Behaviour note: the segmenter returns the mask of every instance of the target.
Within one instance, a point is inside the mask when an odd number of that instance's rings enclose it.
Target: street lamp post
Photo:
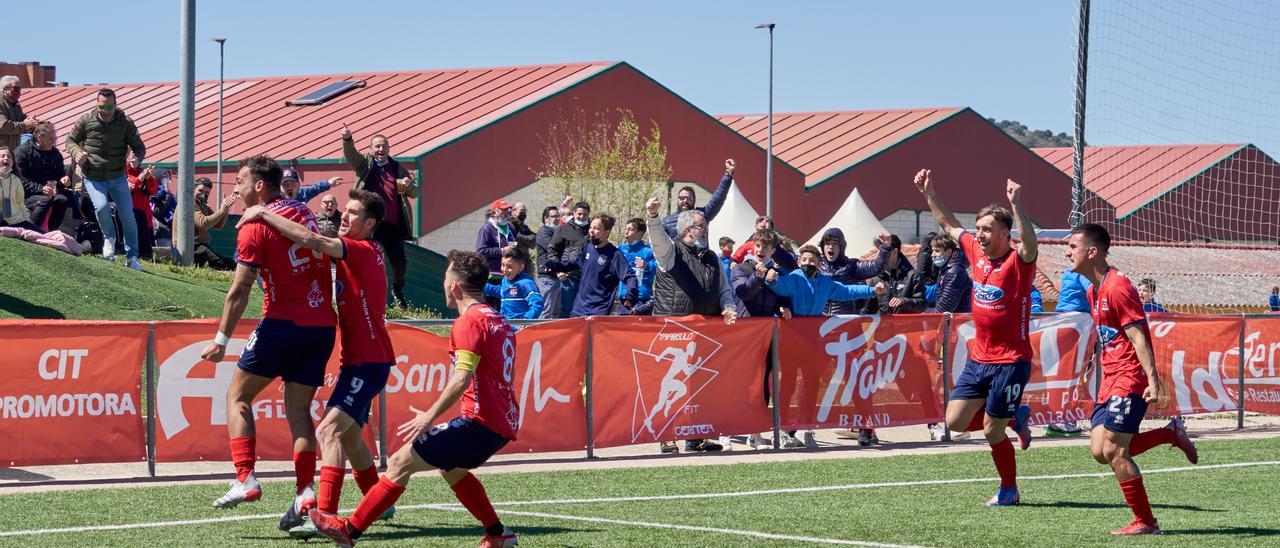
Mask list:
[[[766,189],[765,194],[766,200],[765,215],[772,217],[772,192],[773,188],[772,169],[773,158],[772,145],[773,106],[772,101],[773,71],[773,33],[776,23],[762,23],[754,28],[759,29],[766,28],[769,32],[769,71],[768,94],[768,134],[766,168]]]
[[[218,199],[223,198],[223,176],[222,172],[223,166],[223,94],[224,73],[223,71],[224,63],[224,50],[225,38],[214,38],[213,41],[218,43],[219,47],[219,91],[218,102],[217,157],[216,175],[217,185],[217,195]]]

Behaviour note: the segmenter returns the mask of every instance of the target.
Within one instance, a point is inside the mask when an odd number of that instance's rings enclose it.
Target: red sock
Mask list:
[[[985,413],[981,412],[975,414],[968,427],[965,431],[970,432],[980,431],[984,430],[984,423]]]
[[[482,484],[473,474],[468,473],[463,479],[451,486],[457,498],[461,503],[486,529],[498,523],[499,520]]]
[[[1011,488],[1016,487],[1016,460],[1013,446],[1007,435],[1003,440],[997,443],[991,444],[991,449],[992,457],[999,475],[1001,488]]]
[[[1173,444],[1176,439],[1176,434],[1171,428],[1158,428],[1150,431],[1143,432],[1133,436],[1129,445],[1129,452],[1131,456],[1137,456],[1154,447],[1164,444]]]
[[[344,478],[344,467],[328,466],[322,466],[320,471],[319,490],[317,500],[317,507],[321,512],[336,514],[338,510],[338,505]]]
[[[313,483],[316,469],[317,455],[316,451],[301,451],[293,453],[293,461],[295,469],[296,483],[296,493],[300,494],[305,487]]]
[[[363,532],[391,506],[392,506],[405,491],[405,487],[398,485],[384,476],[363,498],[348,522],[358,530]]]
[[[243,482],[254,471],[256,438],[249,436],[244,437],[239,437],[230,439],[230,446],[233,464],[236,470],[238,481]]]
[[[1157,522],[1153,515],[1144,486],[1142,476],[1137,477],[1129,480],[1119,482],[1128,505],[1129,505],[1137,519],[1148,525],[1155,526]]]
[[[376,465],[370,465],[367,469],[361,470],[353,470],[352,474],[362,494],[367,494],[372,488],[378,484],[379,480],[379,476],[377,470]]]

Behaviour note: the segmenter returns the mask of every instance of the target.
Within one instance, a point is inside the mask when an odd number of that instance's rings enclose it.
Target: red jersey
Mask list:
[[[299,326],[336,326],[336,317],[331,303],[332,283],[328,259],[323,254],[302,248],[262,221],[254,221],[240,228],[237,238],[237,262],[257,268],[264,295],[262,317],[288,320]],[[314,215],[304,204],[290,199],[278,198],[265,205],[270,211],[302,225],[314,232],[319,232]]]
[[[1010,364],[1019,360],[1031,360],[1032,352],[1028,331],[1030,312],[1030,297],[1036,264],[1023,262],[1012,247],[1007,254],[995,260],[988,259],[974,236],[966,231],[961,236],[959,242],[972,268],[973,287],[972,292],[972,315],[976,333],[971,350],[972,361],[987,364]]]
[[[1097,403],[1105,403],[1110,396],[1141,395],[1148,385],[1148,378],[1139,361],[1134,346],[1124,331],[1126,327],[1140,323],[1149,342],[1151,337],[1142,303],[1134,284],[1127,276],[1113,269],[1107,272],[1100,284],[1091,286],[1088,291],[1092,317],[1103,349],[1101,357],[1102,377]]]
[[[502,316],[486,304],[479,303],[471,306],[453,323],[450,338],[450,357],[456,361],[456,352],[467,351],[480,356],[472,382],[461,397],[462,416],[474,419],[505,439],[515,440],[519,422],[520,412],[513,386],[516,351],[515,332]]]
[[[387,297],[386,268],[382,248],[377,242],[368,239],[360,240],[343,237],[344,257],[337,262],[337,294],[341,343],[341,364],[346,365],[359,365],[363,363],[393,363],[395,358],[391,341],[386,328],[385,317]]]

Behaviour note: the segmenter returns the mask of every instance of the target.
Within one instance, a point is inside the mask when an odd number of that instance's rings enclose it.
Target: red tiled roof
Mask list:
[[[1274,265],[1280,264],[1280,248],[1236,247],[1221,246],[1207,247],[1142,243],[1137,245],[1112,245],[1107,261],[1136,282],[1143,278],[1153,278],[1157,284],[1157,300],[1166,305],[1209,307],[1260,307],[1265,304],[1271,287],[1280,285],[1280,273]],[[1067,265],[1065,243],[1040,242],[1037,266],[1058,284]]]
[[[230,160],[264,153],[280,159],[341,159],[339,132],[344,121],[359,140],[378,132],[387,136],[397,157],[414,157],[618,65],[611,62],[532,66],[236,79],[224,82],[224,158]],[[110,85],[116,91],[120,107],[135,121],[147,146],[147,160],[161,163],[177,162],[178,149],[179,88],[176,83]],[[34,88],[23,91],[22,104],[26,114],[55,122],[59,136],[65,136],[78,117],[93,107],[98,86]],[[218,81],[199,81],[196,87],[196,162],[217,160]],[[336,97],[319,106],[285,106],[285,102],[341,80],[364,80],[365,86]]]
[[[1209,144],[1205,145],[1158,145],[1086,147],[1084,160],[1085,172],[1085,187],[1115,207],[1118,219],[1125,217],[1225,159],[1246,145],[1238,144]],[[1068,175],[1073,175],[1073,150],[1069,147],[1031,149]]]
[[[963,110],[962,108],[932,108],[921,109],[774,114],[773,133],[774,155],[806,174],[806,186],[812,186],[878,153]],[[768,120],[765,114],[749,115],[718,115],[719,120],[763,147],[768,145]]]

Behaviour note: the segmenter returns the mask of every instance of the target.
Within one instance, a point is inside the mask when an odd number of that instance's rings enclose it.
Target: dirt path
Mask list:
[[[742,444],[742,437],[732,444],[732,450],[714,453],[660,455],[654,443],[596,450],[596,458],[586,460],[584,451],[558,453],[503,455],[496,457],[479,471],[484,474],[600,469],[711,465],[825,459],[877,458],[909,454],[931,454],[989,450],[980,437],[947,443],[931,441],[924,425],[877,430],[882,443],[868,447],[858,447],[856,440],[839,438],[835,430],[817,431],[818,449],[751,449]],[[203,462],[158,464],[156,478],[148,477],[146,462],[138,463],[67,465],[0,469],[0,495],[37,492],[103,488],[139,487],[182,484],[223,484],[230,478],[231,466],[229,462]],[[1196,439],[1238,439],[1280,436],[1280,417],[1248,415],[1243,430],[1236,429],[1235,415],[1222,415],[1187,417],[1187,428]],[[257,464],[258,476],[263,479],[293,478],[291,462],[271,461]],[[1087,445],[1088,437],[1052,438],[1040,437],[1041,429],[1037,428],[1033,447]],[[1164,421],[1150,420],[1148,426],[1162,426]]]

